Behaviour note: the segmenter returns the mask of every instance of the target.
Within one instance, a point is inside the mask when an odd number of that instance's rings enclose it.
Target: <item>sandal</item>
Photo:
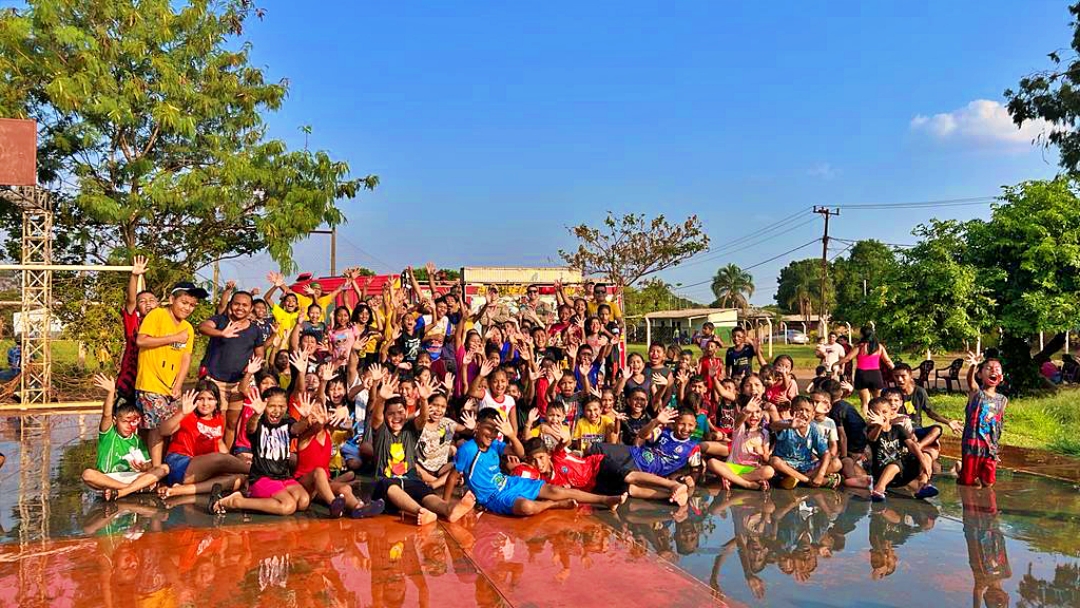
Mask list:
[[[215,484],[212,486],[207,505],[207,512],[212,515],[220,515],[226,512],[224,507],[219,504],[223,497],[223,488],[221,484]]]
[[[922,487],[914,495],[916,499],[924,499],[933,497],[939,495],[939,491],[932,483],[928,483]]]
[[[381,514],[385,511],[385,503],[383,499],[377,499],[356,508],[350,512],[350,518],[355,519],[359,519],[371,517]]]
[[[339,495],[332,500],[329,506],[330,517],[335,519],[343,516],[346,505],[344,495]]]
[[[794,477],[786,476],[780,481],[780,486],[785,489],[790,490],[794,489],[799,483],[799,480]]]
[[[886,497],[885,493],[876,491],[871,491],[870,494],[871,501],[875,503],[881,503],[886,501]]]

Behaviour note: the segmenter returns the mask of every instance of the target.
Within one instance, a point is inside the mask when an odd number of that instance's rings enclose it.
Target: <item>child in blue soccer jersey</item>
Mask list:
[[[537,514],[552,508],[575,508],[579,503],[607,507],[613,509],[625,501],[628,495],[604,496],[552,485],[539,480],[528,479],[504,474],[501,467],[501,458],[504,453],[521,458],[525,457],[524,447],[516,436],[510,423],[495,408],[480,410],[474,438],[463,444],[458,450],[455,463],[444,488],[444,499],[449,500],[460,476],[464,476],[465,483],[475,496],[479,506],[496,514],[525,516]],[[496,439],[501,431],[506,441]]]
[[[828,440],[815,425],[810,424],[814,417],[814,408],[810,400],[803,396],[798,396],[791,403],[792,418],[788,420],[774,420],[770,426],[776,434],[770,465],[784,478],[781,485],[789,490],[800,482],[815,487],[825,486],[835,488],[841,483],[840,475],[828,474],[833,457],[829,449]]]

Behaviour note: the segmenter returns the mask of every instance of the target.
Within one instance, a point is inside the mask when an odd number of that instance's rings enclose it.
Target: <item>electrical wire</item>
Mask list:
[[[750,266],[742,267],[742,271],[747,271],[761,266],[794,252],[802,249],[812,244],[820,242],[821,238],[815,238],[803,244]],[[685,289],[696,286],[711,283],[712,279],[711,278],[706,280],[694,283],[684,285],[679,289]]]
[[[719,252],[715,255],[681,264],[682,267],[692,266],[716,259],[723,256],[733,254],[747,249],[752,248],[815,222],[819,218],[813,217],[805,221],[797,224],[786,229],[766,237],[730,250]]]

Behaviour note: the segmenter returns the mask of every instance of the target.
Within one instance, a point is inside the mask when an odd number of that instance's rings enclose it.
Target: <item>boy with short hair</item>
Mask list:
[[[784,488],[791,489],[800,482],[815,487],[826,486],[835,489],[841,482],[839,475],[829,474],[833,459],[827,439],[812,422],[814,409],[810,400],[803,396],[797,396],[791,403],[792,418],[788,420],[774,420],[769,426],[775,434],[773,453],[769,463],[777,472],[785,477],[781,483]]]
[[[872,455],[872,466],[871,473],[876,481],[871,492],[871,501],[882,502],[886,499],[885,492],[888,487],[916,486],[915,497],[921,499],[936,496],[939,492],[930,482],[932,471],[931,458],[922,451],[909,428],[898,420],[887,399],[878,396],[868,403],[868,417],[870,425],[868,433]]]
[[[624,480],[632,472],[640,471],[662,477],[670,477],[688,467],[695,472],[691,477],[696,477],[703,465],[703,445],[717,445],[711,442],[700,443],[691,437],[697,425],[697,415],[693,409],[684,408],[677,411],[665,408],[660,410],[656,417],[639,431],[632,446],[611,444],[595,444],[589,453],[605,455],[603,471],[613,479]]]
[[[465,484],[476,497],[477,504],[494,513],[505,515],[530,516],[552,508],[575,508],[580,503],[615,509],[626,500],[627,495],[608,497],[560,487],[537,480],[505,475],[501,468],[501,458],[504,453],[521,458],[525,456],[524,448],[507,419],[503,418],[497,410],[491,408],[480,411],[474,438],[462,444],[457,453],[455,463],[444,488],[444,500],[449,501],[460,477],[464,478]],[[508,442],[496,439],[500,432]]]
[[[95,385],[106,391],[99,426],[96,467],[82,471],[82,481],[91,488],[102,491],[106,501],[111,501],[141,490],[151,488],[168,475],[169,467],[163,464],[156,466],[151,464],[146,445],[138,435],[137,431],[141,415],[134,403],[126,402],[113,410],[117,388],[114,380],[102,374],[97,374],[94,379]]]
[[[989,357],[979,369],[979,357],[970,353],[966,360],[969,367],[967,377],[969,389],[969,398],[965,410],[965,421],[961,447],[962,459],[957,484],[992,488],[996,481],[996,467],[1003,424],[1003,416],[1008,400],[996,390],[1004,378],[1001,361]],[[982,388],[976,378],[977,371]]]
[[[158,306],[158,299],[152,291],[140,288],[147,269],[147,257],[135,255],[127,289],[125,305],[121,309],[121,316],[124,328],[125,344],[117,379],[117,394],[128,403],[135,403],[135,384],[137,373],[138,349],[136,342],[138,333],[142,320],[147,314]]]
[[[173,285],[168,306],[156,308],[148,313],[141,323],[135,343],[139,349],[137,378],[135,382],[136,402],[142,413],[142,428],[147,430],[147,442],[152,462],[155,467],[163,462],[163,441],[158,429],[161,423],[175,415],[179,398],[190,367],[195,335],[193,326],[186,320],[200,301],[208,296],[207,292],[190,282],[181,282]]]
[[[729,377],[738,380],[752,372],[752,363],[755,358],[760,366],[765,366],[767,362],[762,353],[756,348],[754,344],[748,341],[745,329],[737,326],[732,332],[733,345],[726,350],[725,364]]]

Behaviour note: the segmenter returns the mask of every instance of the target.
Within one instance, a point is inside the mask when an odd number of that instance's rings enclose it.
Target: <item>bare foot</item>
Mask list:
[[[160,499],[166,499],[173,495],[172,491],[172,487],[162,485],[158,487],[158,491],[157,493]]]
[[[216,501],[213,505],[212,511],[216,514],[223,514],[233,507],[235,501],[243,496],[241,492],[237,491],[229,495]]]
[[[626,502],[629,496],[628,493],[623,493],[622,495],[616,496],[606,497],[603,502],[610,510],[615,511],[617,510],[619,506]]]
[[[672,495],[670,499],[671,502],[681,507],[687,504],[689,491],[687,486],[684,484],[680,484],[679,487],[672,491]]]
[[[467,491],[458,503],[451,510],[447,518],[449,522],[456,522],[472,510],[475,505],[476,501],[475,495],[471,491]]]
[[[426,509],[421,508],[417,515],[417,526],[424,526],[436,522],[437,518],[436,514]]]
[[[562,499],[564,500],[555,501],[555,505],[551,508],[562,509],[575,509],[579,506],[577,501],[574,499]]]
[[[113,489],[105,488],[102,493],[104,501],[109,502],[114,501],[117,497],[117,491]]]

